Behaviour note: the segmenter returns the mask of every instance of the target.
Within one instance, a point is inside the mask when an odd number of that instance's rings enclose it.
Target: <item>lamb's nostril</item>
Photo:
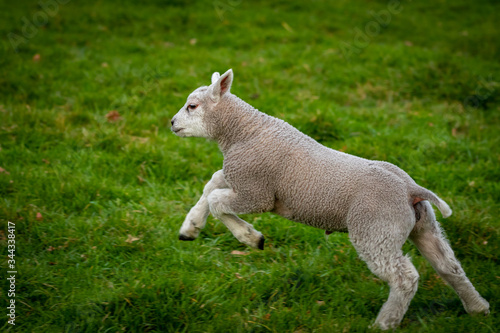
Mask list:
[[[174,119],[171,120],[171,124],[173,127],[174,123]]]

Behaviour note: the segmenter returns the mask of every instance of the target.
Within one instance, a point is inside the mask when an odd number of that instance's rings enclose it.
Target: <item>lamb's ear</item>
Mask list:
[[[233,74],[232,69],[230,69],[221,76],[214,82],[212,84],[209,88],[209,92],[211,100],[216,103],[217,103],[224,94],[230,91],[231,86],[233,79]]]
[[[211,84],[215,83],[220,77],[220,74],[218,72],[214,72],[212,75],[211,80]]]

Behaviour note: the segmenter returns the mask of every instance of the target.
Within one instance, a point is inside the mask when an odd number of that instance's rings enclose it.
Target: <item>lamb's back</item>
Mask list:
[[[323,229],[342,230],[347,228],[346,219],[354,201],[359,199],[358,194],[366,188],[366,181],[383,188],[385,183],[391,183],[395,175],[381,164],[385,163],[395,168],[400,169],[388,163],[369,160],[331,149],[321,144],[280,119],[270,117],[265,119],[266,123],[262,131],[248,140],[232,147],[225,155],[224,172],[226,179],[237,192],[252,194],[257,193],[263,198],[267,195],[273,211],[289,219]]]

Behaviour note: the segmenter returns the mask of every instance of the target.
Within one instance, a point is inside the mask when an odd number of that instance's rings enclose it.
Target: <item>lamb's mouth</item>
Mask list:
[[[172,126],[172,131],[177,134],[178,133],[185,128],[173,128]]]

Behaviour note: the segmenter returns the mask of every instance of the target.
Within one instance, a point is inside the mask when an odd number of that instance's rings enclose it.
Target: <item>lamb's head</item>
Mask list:
[[[196,89],[189,95],[185,104],[171,120],[172,130],[177,136],[184,137],[198,137],[211,138],[208,121],[207,121],[216,110],[219,103],[225,94],[229,93],[233,78],[233,74],[231,68],[221,76],[217,71],[212,76],[212,82],[210,86],[203,86]]]

